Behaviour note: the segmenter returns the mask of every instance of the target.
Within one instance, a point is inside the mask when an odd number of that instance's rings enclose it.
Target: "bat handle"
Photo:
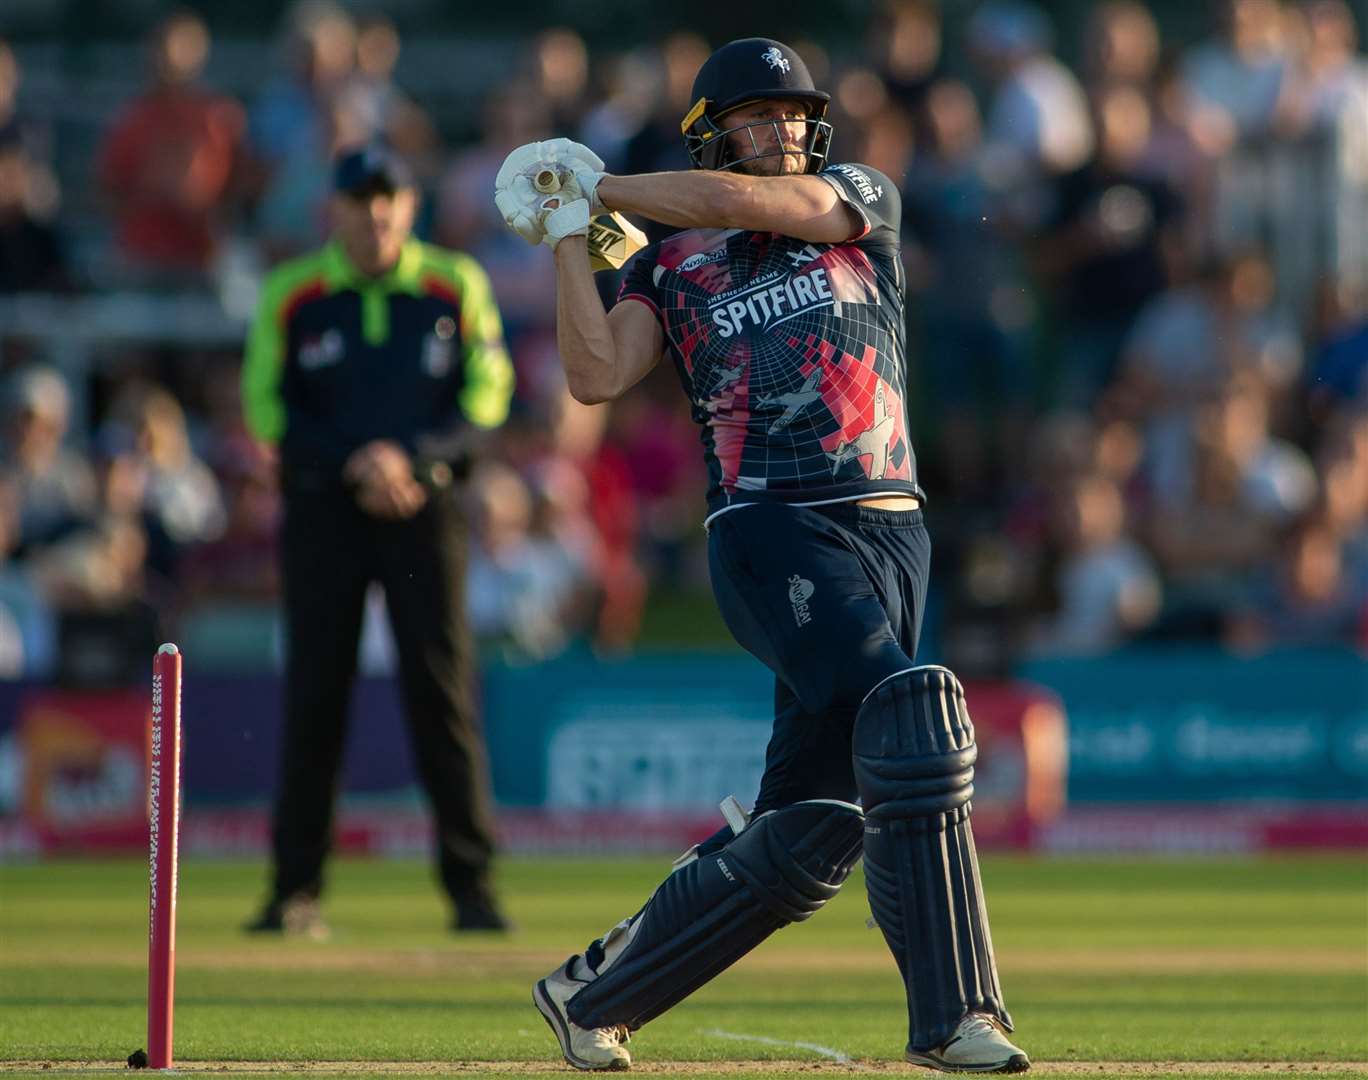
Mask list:
[[[543,168],[534,176],[533,186],[541,194],[552,194],[560,190],[561,184],[559,173],[554,168]]]

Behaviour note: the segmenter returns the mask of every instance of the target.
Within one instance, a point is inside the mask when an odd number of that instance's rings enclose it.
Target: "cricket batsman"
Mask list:
[[[865,165],[829,163],[828,94],[816,89],[800,56],[779,41],[751,37],[722,46],[700,68],[681,130],[695,171],[611,176],[590,149],[562,138],[512,151],[496,181],[496,201],[511,229],[555,251],[559,346],[570,390],[586,404],[619,398],[668,352],[699,424],[709,479],[706,520],[712,585],[722,614],[738,642],[775,673],[775,718],[760,789],[749,816],[732,799],[723,806],[729,825],[682,857],[643,906],[536,984],[532,995],[570,1064],[581,1069],[625,1069],[629,1035],[719,974],[783,926],[810,918],[832,897],[863,856],[869,903],[904,979],[909,1017],[907,1061],[951,1072],[1020,1072],[1029,1068],[1028,1056],[1006,1038],[1013,1026],[1000,988],[970,822],[975,741],[960,682],[947,668],[914,665],[931,555],[907,422],[899,194],[893,181]],[[613,310],[605,312],[591,274],[614,210],[642,215],[683,230],[637,253]]]

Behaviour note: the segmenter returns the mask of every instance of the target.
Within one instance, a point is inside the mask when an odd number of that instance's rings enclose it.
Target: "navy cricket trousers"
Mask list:
[[[774,725],[754,814],[803,800],[822,798],[856,801],[851,748],[854,720],[865,694],[884,678],[913,665],[924,610],[931,548],[921,511],[889,511],[846,503],[816,508],[764,502],[734,510],[715,518],[709,529],[709,559],[713,590],[723,617],[738,643],[768,666],[776,676]]]

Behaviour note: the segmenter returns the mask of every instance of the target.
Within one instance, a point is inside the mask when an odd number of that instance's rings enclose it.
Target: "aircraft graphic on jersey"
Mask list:
[[[833,452],[826,455],[832,464],[833,472],[846,462],[870,455],[872,460],[868,473],[870,479],[882,479],[887,471],[896,429],[896,418],[888,412],[883,384],[881,382],[876,390],[874,417],[874,423],[851,440],[842,440]]]
[[[713,386],[714,390],[720,390],[737,382],[744,372],[744,365],[739,364],[733,367],[721,366],[717,369]]]
[[[766,407],[778,405],[784,406],[784,412],[771,423],[768,428],[769,434],[776,434],[788,426],[804,408],[821,398],[821,393],[818,388],[823,370],[818,366],[811,373],[800,390],[783,393],[767,394],[757,396],[757,404]]]

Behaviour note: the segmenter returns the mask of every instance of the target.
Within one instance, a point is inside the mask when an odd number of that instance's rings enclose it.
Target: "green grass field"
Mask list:
[[[1344,857],[1193,860],[1038,860],[989,856],[983,865],[1002,977],[1021,1043],[1037,1062],[1037,1075],[1262,1077],[1293,1071],[1368,1076],[1368,862]],[[247,937],[236,929],[260,901],[265,872],[256,864],[196,861],[181,867],[175,1054],[179,1071],[309,1072],[311,1077],[475,1073],[488,1077],[570,1072],[528,996],[531,982],[638,905],[664,870],[664,860],[524,860],[503,862],[501,884],[519,930],[508,938],[453,936],[425,865],[412,862],[343,861],[335,864],[326,911],[335,931],[329,943]],[[925,1072],[900,1063],[907,1024],[899,979],[878,933],[865,928],[867,909],[858,872],[844,892],[810,923],[782,931],[745,961],[637,1035],[632,1044],[638,1071],[692,1076],[791,1076],[799,1072]],[[12,1075],[110,1071],[145,1042],[146,868],[132,860],[0,866],[0,1070]]]

